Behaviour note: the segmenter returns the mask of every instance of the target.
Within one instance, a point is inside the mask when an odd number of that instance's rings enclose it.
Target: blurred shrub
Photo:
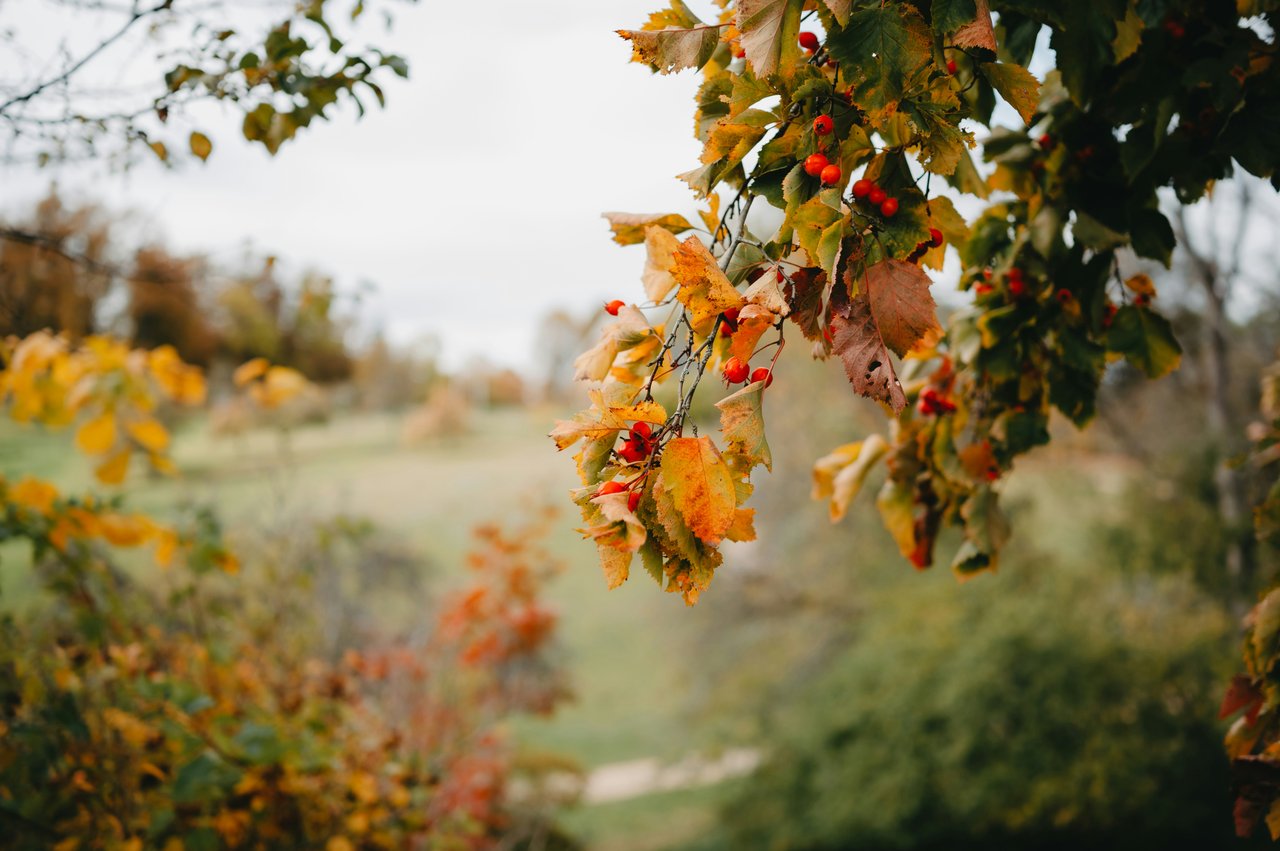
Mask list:
[[[566,692],[550,649],[557,617],[540,600],[545,581],[559,568],[536,543],[545,531],[545,517],[509,532],[480,528],[467,587],[437,606],[424,598],[421,627],[398,637],[346,609],[307,601],[339,600],[352,563],[368,562],[370,582],[404,583],[407,566],[392,553],[375,548],[368,524],[344,518],[318,527],[276,530],[276,538],[232,551],[213,512],[201,510],[175,526],[124,509],[120,497],[66,496],[50,483],[28,477],[0,483],[0,540],[28,543],[44,598],[23,611],[0,614],[0,839],[12,849],[114,849],[323,848],[327,850],[514,847],[535,837],[541,847],[566,847],[538,814],[523,815],[506,796],[516,759],[501,726],[512,713],[549,713]],[[168,433],[148,416],[159,393],[198,405],[204,398],[202,376],[168,349],[130,352],[116,341],[92,337],[75,350],[59,338],[40,333],[0,348],[0,413],[54,427],[80,422],[76,444],[88,454],[124,453],[121,471],[101,481],[120,481],[134,448],[145,449],[154,469],[168,470]],[[273,366],[256,365],[251,371],[268,393]],[[143,563],[140,550],[154,547],[154,564]]]
[[[724,814],[722,842],[725,847],[782,849],[1035,848],[1217,848],[1230,837],[1228,783],[1215,717],[1222,663],[1228,657],[1228,619],[1186,580],[1116,577],[1099,568],[1036,570],[1026,563],[1018,572],[956,590],[948,577],[876,597],[857,626],[856,638],[809,683],[796,687],[771,718],[768,763]]]

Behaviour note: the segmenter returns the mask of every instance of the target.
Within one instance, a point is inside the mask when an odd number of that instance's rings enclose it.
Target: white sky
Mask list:
[[[581,312],[610,298],[638,299],[643,249],[614,246],[600,212],[692,211],[692,195],[673,175],[694,166],[701,148],[692,136],[692,99],[698,79],[692,72],[662,78],[629,61],[630,47],[613,30],[640,25],[659,0],[556,0],[552,4],[510,0],[486,4],[480,17],[474,4],[424,1],[398,8],[395,30],[375,42],[410,59],[411,78],[387,82],[388,105],[357,122],[350,108],[335,121],[314,125],[272,157],[239,138],[239,119],[229,111],[204,122],[216,148],[209,162],[167,170],[148,160],[124,175],[99,166],[40,171],[33,167],[0,167],[0,214],[22,214],[55,180],[70,199],[96,199],[149,216],[173,249],[235,259],[247,242],[295,267],[312,266],[333,275],[348,290],[367,280],[378,286],[362,312],[405,343],[427,333],[441,336],[447,361],[456,364],[479,352],[512,366],[528,362],[538,318],[560,305]],[[0,25],[31,24],[48,36],[62,23],[43,0],[0,0]]]

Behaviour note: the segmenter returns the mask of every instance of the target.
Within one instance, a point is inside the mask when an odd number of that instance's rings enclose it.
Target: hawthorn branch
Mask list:
[[[138,21],[168,9],[172,6],[173,0],[164,0],[159,5],[142,9],[135,9],[118,30],[106,38],[91,50],[58,74],[38,84],[24,94],[14,96],[0,104],[0,116],[13,107],[31,101],[49,88],[66,82],[99,55],[122,38]]]

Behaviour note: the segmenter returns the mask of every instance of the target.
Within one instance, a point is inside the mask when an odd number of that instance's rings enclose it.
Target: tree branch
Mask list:
[[[159,5],[140,10],[135,10],[120,28],[79,59],[56,76],[36,85],[33,89],[21,95],[16,95],[0,104],[0,116],[9,109],[17,105],[30,101],[49,88],[67,81],[92,60],[125,35],[139,20],[170,8],[174,0],[163,0]]]

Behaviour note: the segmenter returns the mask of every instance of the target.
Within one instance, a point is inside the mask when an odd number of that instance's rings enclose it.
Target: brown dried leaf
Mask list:
[[[988,0],[976,0],[977,13],[974,20],[960,28],[956,31],[951,42],[958,47],[967,48],[983,48],[996,53],[997,48]]]
[[[833,331],[833,350],[841,358],[847,375],[856,393],[888,404],[896,415],[906,407],[906,397],[892,365],[889,353],[875,321],[868,296],[865,289],[842,310],[836,312],[831,323]]]
[[[901,357],[913,348],[928,335],[942,333],[936,315],[936,307],[930,292],[931,280],[918,265],[897,259],[888,259],[867,268],[862,283],[869,300],[870,309],[880,336],[886,346]]]

